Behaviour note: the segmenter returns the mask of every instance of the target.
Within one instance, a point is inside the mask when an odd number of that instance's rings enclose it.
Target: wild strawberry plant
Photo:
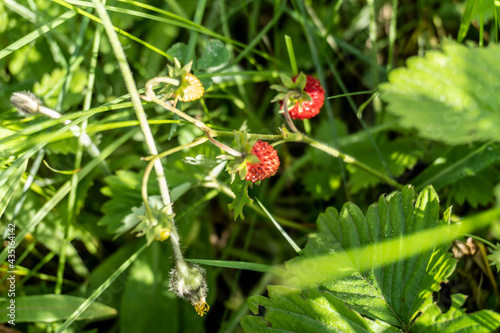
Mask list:
[[[5,285],[0,311],[5,330],[40,332],[114,331],[127,332],[263,332],[398,332],[492,332],[500,327],[498,280],[500,260],[497,196],[499,148],[496,136],[500,66],[497,60],[500,7],[467,1],[465,7],[449,2],[376,4],[372,2],[232,1],[120,1],[116,3],[7,0],[0,4],[0,97],[0,215],[5,246],[0,255]],[[16,303],[15,320],[9,317],[12,300]],[[468,38],[480,46],[458,44]],[[456,34],[457,42],[442,37]]]

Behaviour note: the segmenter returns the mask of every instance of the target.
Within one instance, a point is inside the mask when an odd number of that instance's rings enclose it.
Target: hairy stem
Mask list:
[[[96,11],[101,19],[116,57],[126,85],[128,91],[129,91],[136,115],[140,123],[141,130],[144,136],[147,147],[151,155],[158,155],[156,145],[144,110],[128,63],[122,46],[114,29],[108,13],[102,4],[97,0],[92,0],[96,7]],[[167,212],[169,215],[173,215],[173,209],[171,203],[170,194],[163,167],[160,159],[156,159],[153,163],[162,199],[164,205],[168,207]],[[175,260],[179,263],[185,263],[180,246],[179,236],[177,230],[174,219],[172,219],[172,228],[170,232],[170,239]]]

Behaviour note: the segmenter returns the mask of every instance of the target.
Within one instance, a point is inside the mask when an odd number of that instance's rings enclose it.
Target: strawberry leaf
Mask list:
[[[239,217],[244,220],[243,210],[243,206],[252,204],[253,200],[249,197],[248,192],[248,187],[250,184],[249,182],[243,179],[232,183],[231,187],[235,196],[235,197],[232,203],[227,205],[230,210],[234,210],[234,221]]]
[[[498,250],[500,247],[500,243],[497,243],[497,249],[489,248],[491,254],[486,257],[491,261],[491,264],[489,265],[495,265],[497,269],[497,273],[500,272],[500,250]]]
[[[428,184],[432,184],[437,191],[445,186],[467,177],[473,176],[496,161],[500,159],[500,144],[492,142],[485,144],[470,144],[452,147],[451,149],[441,155],[428,167],[415,178],[411,181],[418,188],[422,187]]]
[[[416,128],[421,136],[429,139],[441,141],[451,144],[459,144],[477,141],[496,140],[498,136],[497,130],[500,126],[500,102],[496,88],[500,83],[500,63],[497,58],[500,53],[500,46],[493,43],[486,47],[468,47],[449,41],[443,45],[443,51],[428,51],[424,57],[412,57],[407,62],[407,67],[396,69],[389,73],[389,82],[381,85],[382,99],[388,103],[387,110],[391,113],[400,117],[400,124],[407,128]]]
[[[474,313],[466,314],[464,309],[461,308],[465,302],[467,296],[460,294],[451,295],[452,303],[451,307],[446,313],[442,313],[438,306],[434,303],[429,303],[423,310],[422,315],[418,317],[411,331],[417,333],[452,333],[460,331],[465,332],[483,333],[494,332],[500,325],[500,314],[494,312],[489,310],[482,310]]]
[[[268,286],[269,298],[258,296],[251,297],[248,302],[250,310],[255,314],[259,313],[259,306],[264,306],[266,311],[265,320],[256,316],[246,316],[241,319],[241,326],[246,333],[255,332],[345,332],[359,333],[377,332],[376,327],[383,328],[383,332],[399,332],[395,328],[368,320],[362,317],[357,313],[348,308],[342,300],[315,289],[310,290],[307,296],[301,295],[301,290],[280,286]],[[266,321],[272,323],[272,327],[269,327]]]
[[[429,186],[422,191],[414,203],[414,191],[412,187],[406,187],[400,192],[380,197],[378,204],[371,205],[365,215],[353,203],[346,203],[339,214],[335,208],[329,208],[319,216],[317,222],[319,233],[311,235],[303,256],[288,261],[286,265],[291,277],[299,280],[288,280],[289,284],[296,282],[305,289],[301,291],[290,287],[269,287],[269,298],[258,296],[249,298],[249,307],[256,314],[261,305],[267,313],[264,318],[243,318],[241,322],[246,332],[259,332],[268,326],[277,331],[281,329],[305,332],[328,332],[337,330],[359,332],[376,330],[374,324],[381,321],[391,325],[388,331],[397,327],[409,332],[418,313],[426,309],[432,295],[454,270],[456,262],[447,251],[447,244],[437,245],[429,250],[420,248],[414,249],[416,253],[410,257],[401,257],[399,253],[407,246],[406,236],[446,223],[438,220],[439,206],[437,193]],[[380,245],[382,256],[374,247],[373,256],[361,256],[359,249],[377,244],[384,244],[388,240],[396,246],[390,250]],[[346,253],[345,260],[332,262],[332,270],[326,261],[317,261],[326,256]],[[470,319],[459,322],[466,328]],[[422,321],[422,325],[431,325],[433,321]],[[330,275],[324,272],[338,272]],[[482,325],[488,327],[494,324]]]

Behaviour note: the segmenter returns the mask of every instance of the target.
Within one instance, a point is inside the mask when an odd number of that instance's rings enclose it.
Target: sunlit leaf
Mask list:
[[[406,68],[398,68],[389,73],[389,83],[385,83],[380,86],[383,100],[388,103],[387,110],[391,113],[400,117],[400,125],[406,128],[416,128],[421,136],[428,139],[441,141],[451,144],[457,144],[498,139],[498,129],[500,125],[500,101],[497,90],[500,85],[500,64],[498,57],[500,46],[492,43],[486,48],[468,47],[448,41],[443,44],[443,51],[428,51],[424,57],[415,57],[408,59]]]

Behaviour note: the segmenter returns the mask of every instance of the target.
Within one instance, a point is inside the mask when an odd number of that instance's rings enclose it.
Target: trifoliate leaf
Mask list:
[[[183,43],[177,43],[173,45],[167,50],[167,54],[173,57],[174,58],[180,59],[184,59],[184,58],[187,53],[187,45]]]
[[[213,39],[203,43],[203,51],[201,56],[198,60],[197,65],[197,69],[201,70],[219,66],[227,62],[230,58],[230,54],[226,47],[220,40]]]
[[[231,187],[235,196],[235,197],[232,203],[228,205],[229,210],[234,210],[234,221],[239,217],[244,220],[243,210],[243,206],[252,204],[253,200],[249,197],[248,192],[248,187],[250,183],[243,179],[244,180],[239,180],[232,183]]]
[[[495,332],[500,326],[500,314],[494,312],[489,310],[482,310],[474,313],[466,314],[464,309],[461,308],[465,302],[467,296],[460,294],[451,295],[452,303],[451,307],[446,313],[442,313],[438,306],[434,303],[430,303],[423,311],[422,315],[418,317],[415,323],[411,329],[411,332],[420,333],[446,333],[465,332],[484,333]]]
[[[487,47],[471,48],[448,41],[443,45],[443,51],[428,51],[424,57],[415,57],[408,59],[406,68],[398,68],[389,73],[389,82],[381,85],[382,99],[388,103],[387,110],[391,113],[400,117],[400,124],[407,128],[416,128],[422,137],[454,144],[468,143],[474,141],[496,140],[498,136],[497,130],[500,126],[500,102],[497,89],[500,84],[500,63],[497,58],[500,53],[500,46],[492,43]]]

